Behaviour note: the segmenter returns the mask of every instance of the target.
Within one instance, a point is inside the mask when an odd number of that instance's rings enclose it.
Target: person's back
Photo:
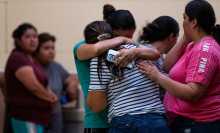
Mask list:
[[[107,91],[108,102],[109,110],[108,116],[110,121],[113,117],[121,116],[127,114],[132,115],[136,114],[157,113],[165,113],[165,110],[160,100],[159,95],[159,84],[156,82],[151,81],[148,77],[140,73],[137,67],[133,67],[132,69],[124,69],[124,74],[123,79],[115,78],[111,71],[111,68],[108,67],[104,61],[102,61],[102,69],[103,69],[100,74],[98,74],[98,66],[97,68],[98,61],[98,57],[96,57],[92,59],[91,64],[91,76],[90,87],[89,91]],[[124,47],[129,49],[132,48],[136,48],[135,46],[131,45],[123,45]],[[103,75],[102,76],[101,81],[99,81],[98,75]],[[154,64],[158,64],[156,60]]]

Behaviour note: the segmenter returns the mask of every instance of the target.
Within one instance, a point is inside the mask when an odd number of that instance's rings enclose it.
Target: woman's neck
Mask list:
[[[199,32],[196,33],[198,34],[192,35],[195,37],[193,38],[194,46],[196,44],[203,39],[209,38],[213,38],[212,35],[209,35],[203,31],[199,31]]]
[[[163,47],[167,45],[163,44],[166,42],[161,41],[157,41],[155,42],[150,43],[151,45],[155,47],[158,52],[162,55],[165,53],[165,48]]]

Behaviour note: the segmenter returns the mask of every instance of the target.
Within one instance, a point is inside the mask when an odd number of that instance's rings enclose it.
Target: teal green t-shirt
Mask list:
[[[91,59],[85,60],[81,60],[77,59],[76,54],[77,48],[82,44],[87,43],[84,41],[82,41],[78,43],[75,45],[73,52],[74,54],[75,63],[77,70],[77,72],[79,79],[84,95],[84,104],[86,115],[85,113],[84,122],[84,128],[107,128],[109,127],[107,115],[108,115],[108,107],[99,114],[93,113],[93,111],[87,107],[86,102],[86,100],[89,88],[90,82],[90,65]]]

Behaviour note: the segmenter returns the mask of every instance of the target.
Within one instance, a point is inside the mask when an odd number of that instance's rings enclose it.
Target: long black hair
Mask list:
[[[17,43],[16,39],[19,39],[20,40],[22,36],[25,32],[27,29],[34,29],[37,33],[37,29],[32,25],[28,23],[24,23],[20,25],[13,31],[12,36],[14,40],[14,44],[16,49],[20,49],[20,47]]]
[[[197,20],[197,24],[209,35],[212,35],[213,37],[218,43],[220,46],[220,26],[219,24],[215,25],[216,21],[215,13],[212,7],[207,1],[203,0],[193,0],[188,3],[185,8],[185,12],[188,16],[190,21],[193,21],[191,20],[195,19]]]
[[[147,23],[139,37],[138,40],[140,43],[145,44],[152,43],[152,42],[164,40],[164,39],[173,33],[175,37],[179,32],[179,26],[177,21],[171,17],[169,16],[160,16],[151,23]]]
[[[98,39],[97,39],[99,35],[107,34],[109,36],[104,39],[109,39],[114,37],[114,35],[113,31],[110,26],[110,25],[103,21],[95,21],[89,24],[88,24],[84,30],[84,35],[86,43],[91,44],[93,44],[99,41]],[[104,53],[98,56],[98,62],[97,66],[98,72],[98,76],[100,83],[102,78],[101,71],[104,71],[102,67],[102,62],[104,61],[109,70],[113,73],[112,74],[120,79],[123,77],[123,71],[117,67],[115,66],[111,66],[114,64],[109,62],[108,62],[106,58],[107,52]]]

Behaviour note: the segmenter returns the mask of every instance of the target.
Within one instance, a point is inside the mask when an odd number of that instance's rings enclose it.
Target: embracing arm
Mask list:
[[[106,91],[89,91],[87,96],[86,103],[88,107],[89,108],[95,113],[99,114],[102,111],[107,107],[107,96]]]
[[[19,79],[17,80],[20,80],[29,91],[39,98],[46,101],[50,102],[54,102],[54,98],[42,84],[41,85],[39,81],[38,81],[33,69],[31,66],[24,66],[20,68],[15,72],[15,76]]]
[[[183,54],[187,46],[190,42],[185,36],[184,34],[183,36],[174,46],[167,54],[163,62],[162,68],[164,72],[169,73],[169,72],[175,64]]]
[[[159,84],[163,85],[163,88],[167,91],[172,95],[177,98],[186,102],[195,102],[200,99],[202,95],[203,95],[207,88],[205,85],[199,83],[193,82],[188,82],[185,84],[180,83],[171,79],[160,73],[160,75],[157,81],[158,81]]]
[[[200,99],[202,95],[203,95],[207,88],[205,85],[199,83],[193,82],[188,82],[185,84],[180,83],[169,78],[164,75],[158,71],[158,70],[150,61],[149,63],[143,62],[138,62],[139,71],[149,77],[152,81],[156,81],[167,91],[172,95],[177,98],[186,102],[195,102]]]
[[[120,50],[120,53],[115,56],[113,60],[115,60],[115,59],[120,57],[119,61],[116,64],[116,66],[120,67],[124,67],[135,58],[140,58],[150,60],[158,60],[160,57],[160,53],[156,50],[149,48],[146,47],[142,45],[140,45],[139,48],[124,49]]]
[[[118,46],[124,43],[126,44],[130,44],[135,45],[137,46],[136,42],[134,40],[124,37],[120,36],[115,38],[102,41],[100,41],[94,44],[82,44],[77,48],[76,55],[79,60],[84,60],[92,58],[98,56],[111,48],[116,47],[114,46]]]

